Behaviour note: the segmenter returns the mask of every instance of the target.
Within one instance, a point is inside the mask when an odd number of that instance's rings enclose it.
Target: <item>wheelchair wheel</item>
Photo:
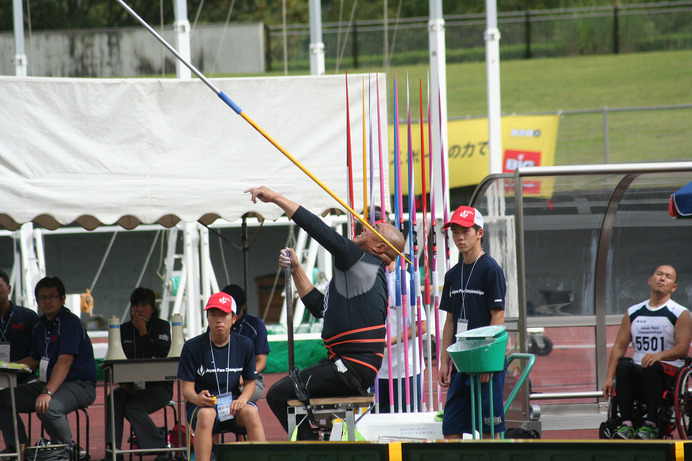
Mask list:
[[[618,411],[617,404],[617,400],[615,396],[612,396],[608,401],[607,420],[600,424],[598,433],[599,435],[599,439],[611,439],[614,432],[618,427],[621,423],[621,418]]]
[[[679,437],[682,439],[689,439],[692,434],[692,368],[683,368],[678,375],[675,391],[675,413]]]

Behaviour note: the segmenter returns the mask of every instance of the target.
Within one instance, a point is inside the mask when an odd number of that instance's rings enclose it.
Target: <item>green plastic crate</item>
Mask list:
[[[470,330],[457,334],[457,341],[447,349],[458,371],[469,373],[490,373],[499,372],[504,370],[506,345],[508,336],[504,325],[491,325]]]

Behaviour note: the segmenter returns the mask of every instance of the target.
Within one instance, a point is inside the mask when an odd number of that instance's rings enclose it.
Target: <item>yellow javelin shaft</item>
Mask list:
[[[285,156],[308,176],[318,185],[341,205],[367,228],[385,242],[391,248],[395,251],[411,265],[411,261],[387,240],[355,211],[333,192],[320,180],[311,172],[305,167],[291,154],[255,122],[245,112],[241,111],[239,115],[244,119],[257,131],[264,137]]]

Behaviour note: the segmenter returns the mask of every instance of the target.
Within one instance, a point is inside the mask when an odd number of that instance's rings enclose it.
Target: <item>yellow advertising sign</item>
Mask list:
[[[503,116],[501,120],[502,128],[503,172],[511,172],[521,166],[550,166],[554,164],[559,119],[559,115],[519,115],[517,116]],[[457,120],[448,122],[448,147],[449,188],[478,185],[489,173],[488,123],[486,118],[481,119]],[[416,196],[422,194],[421,173],[420,124],[411,125]],[[400,154],[402,166],[402,193],[408,195],[408,133],[406,124],[399,124]],[[389,127],[390,163],[390,192],[394,194],[394,140],[393,127]],[[545,195],[544,187],[549,185],[537,181],[525,185],[524,195]],[[428,130],[426,125],[425,132],[426,173],[429,178],[429,151]]]

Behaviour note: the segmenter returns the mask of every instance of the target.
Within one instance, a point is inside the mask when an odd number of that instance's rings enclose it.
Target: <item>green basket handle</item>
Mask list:
[[[526,380],[535,363],[535,355],[528,353],[512,353],[507,359],[507,368],[511,362],[516,359],[523,359],[529,361],[511,392],[504,405],[504,411],[507,413],[519,391]]]

